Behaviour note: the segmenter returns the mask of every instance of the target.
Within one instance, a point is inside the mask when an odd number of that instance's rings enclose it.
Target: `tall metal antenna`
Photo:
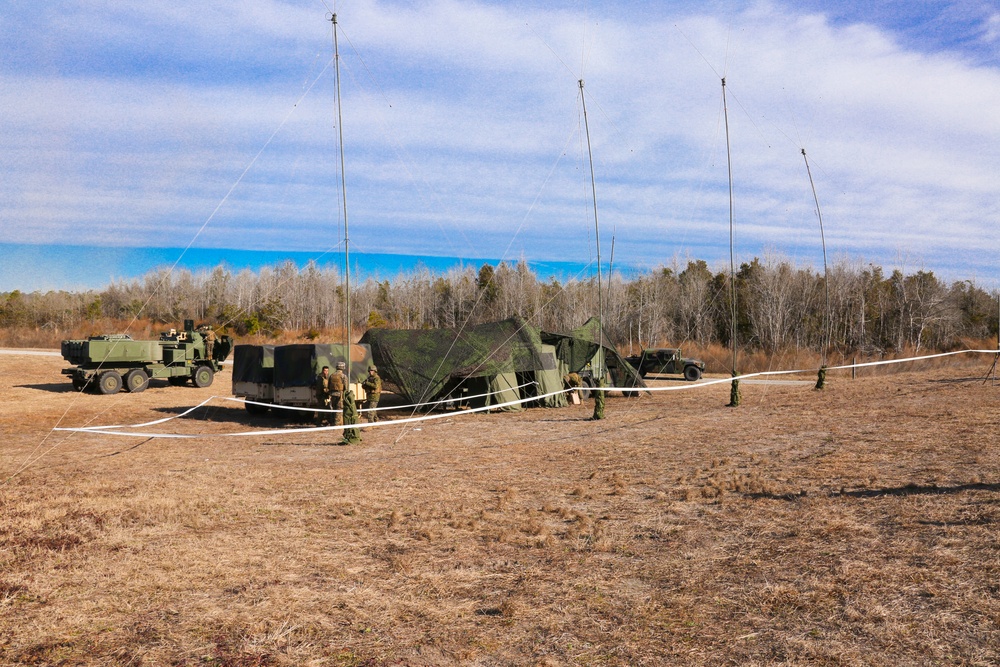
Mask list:
[[[597,261],[599,307],[599,343],[600,359],[597,377],[600,382],[604,380],[604,359],[603,318],[604,306],[600,242],[596,188],[596,183],[591,145],[584,90],[584,82],[581,78],[578,82],[580,89],[587,142],[592,188],[595,229],[595,234]]]
[[[333,38],[335,73],[335,88],[338,134],[342,198],[344,225],[345,290],[345,346],[347,378],[350,386],[351,362],[351,333],[350,279],[349,242],[349,229],[346,196],[346,179],[343,134],[339,57],[339,49],[337,33],[337,16],[334,12],[331,19]]]
[[[735,274],[735,240],[733,184],[729,129],[728,120],[728,111],[726,99],[726,80],[724,76],[721,80],[726,135],[728,176],[729,186],[729,218],[730,240],[730,279],[731,301],[731,336],[732,358],[732,384],[730,405],[734,407],[739,405],[739,397],[737,343],[737,294]]]
[[[831,341],[831,323],[830,296],[827,255],[823,222],[819,203],[805,148],[800,150],[804,159],[807,172],[814,197],[821,234],[824,264],[825,304],[825,321],[823,346],[821,353],[821,366],[827,366],[827,354]]]

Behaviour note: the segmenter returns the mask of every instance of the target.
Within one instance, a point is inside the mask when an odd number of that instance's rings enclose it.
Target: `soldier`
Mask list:
[[[335,410],[334,417],[334,425],[343,425],[343,398],[345,390],[348,389],[348,382],[344,371],[347,365],[343,362],[337,362],[336,367],[336,372],[330,375],[328,382],[330,401],[330,409]]]
[[[330,381],[329,366],[323,366],[321,373],[316,379],[315,388],[321,411],[330,409]],[[321,424],[327,421],[326,415],[320,411],[317,418],[317,423]]]
[[[213,350],[216,339],[216,335],[211,325],[207,325],[204,335],[206,359],[213,359]]]
[[[382,388],[382,382],[374,365],[370,365],[368,369],[368,377],[362,382],[362,386],[365,390],[366,394],[365,408],[367,412],[367,417],[370,424],[378,421],[377,412],[377,407],[380,399],[380,395]]]

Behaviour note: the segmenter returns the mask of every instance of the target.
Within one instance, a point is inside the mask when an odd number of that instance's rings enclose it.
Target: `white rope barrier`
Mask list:
[[[821,369],[770,371],[743,374],[733,377],[701,381],[684,385],[657,387],[589,387],[589,391],[620,391],[629,393],[667,391],[689,390],[716,384],[730,383],[734,380],[743,380],[757,377],[800,374],[815,373]],[[1000,350],[961,350],[951,352],[915,357],[833,366],[828,366],[825,370],[844,370],[848,369],[893,364],[937,358],[960,354],[988,354],[995,355],[1000,354]]]
[[[345,425],[297,428],[293,429],[276,429],[209,434],[178,434],[143,432],[125,432],[115,429],[132,428],[127,426],[81,427],[60,427],[52,430],[70,432],[151,438],[196,439],[214,437],[232,437],[308,433],[328,431],[340,431],[350,428],[367,428],[399,425],[443,419],[509,407],[539,400],[565,393],[566,389],[549,393],[466,410],[403,419]],[[196,407],[203,405],[214,398],[227,398],[225,397],[212,397]],[[161,423],[167,420],[158,420],[148,425]]]
[[[805,370],[764,371],[726,378],[708,380],[682,385],[658,387],[584,387],[573,389],[564,389],[544,394],[466,410],[401,419],[345,425],[324,426],[289,429],[275,429],[208,434],[179,434],[124,431],[119,429],[131,429],[157,425],[189,414],[216,399],[247,403],[253,403],[281,409],[295,409],[324,412],[335,412],[330,410],[319,410],[252,402],[230,397],[213,396],[180,414],[154,421],[131,425],[120,425],[77,427],[59,427],[52,429],[57,431],[151,438],[195,439],[214,437],[239,437],[307,433],[327,431],[341,431],[348,428],[375,428],[451,418],[533,402],[579,389],[608,392],[617,391],[627,393],[689,390],[751,378],[758,377],[812,373],[820,369]],[[1000,350],[961,350],[951,352],[915,357],[827,367],[827,370],[844,370],[854,368],[893,364],[945,357],[960,354],[1000,354]],[[480,398],[493,395],[493,392],[467,398]],[[425,406],[436,405],[450,400],[421,404]],[[402,409],[397,406],[389,406],[378,410]],[[534,383],[526,384],[515,387],[519,389]]]
[[[390,410],[418,409],[437,406],[450,403],[488,397],[493,395],[497,392],[488,392],[483,394],[441,399],[437,401],[404,405],[385,406],[376,408],[360,408],[357,412],[366,412]],[[283,410],[326,413],[339,413],[343,410],[316,408],[297,406],[287,406],[232,397],[217,397],[213,398],[246,404],[258,405],[264,407]],[[510,388],[519,390],[532,385],[537,385],[537,382],[529,382]]]

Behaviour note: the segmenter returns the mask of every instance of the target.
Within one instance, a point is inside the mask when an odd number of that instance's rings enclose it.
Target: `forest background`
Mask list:
[[[746,372],[795,363],[810,365],[822,356],[829,300],[830,345],[827,351],[831,365],[858,358],[870,359],[995,345],[998,333],[1000,293],[986,291],[970,279],[946,283],[928,270],[887,272],[873,264],[844,261],[831,265],[827,276],[778,256],[744,262],[734,276],[737,302],[737,346],[746,353],[740,370]],[[311,263],[301,267],[290,261],[255,271],[247,269],[235,273],[224,265],[196,273],[159,268],[138,279],[120,280],[98,291],[0,292],[0,346],[54,348],[64,339],[127,331],[135,338],[155,337],[186,319],[209,323],[244,342],[338,341],[345,335],[344,278],[339,268]],[[443,273],[421,268],[386,281],[370,277],[351,286],[351,331],[354,340],[371,327],[411,328],[454,327],[493,321],[517,315],[547,331],[569,331],[599,312],[597,278],[541,280],[523,261],[456,268]],[[731,366],[731,272],[711,270],[704,260],[691,260],[627,277],[616,274],[604,280],[604,320],[606,330],[623,353],[636,353],[643,347],[682,346],[686,356],[701,356],[711,372],[727,372]]]

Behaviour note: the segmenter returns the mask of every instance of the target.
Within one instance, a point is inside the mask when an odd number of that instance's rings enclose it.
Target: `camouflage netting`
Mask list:
[[[589,370],[595,365],[601,363],[601,328],[598,318],[590,318],[582,326],[567,333],[555,333],[541,332],[541,338],[544,343],[555,346],[556,354],[560,361],[566,365],[567,372],[574,373]],[[610,337],[605,332],[603,338],[603,352],[606,366],[611,377],[611,384],[616,387],[646,387],[645,383],[634,368],[617,353]]]
[[[369,329],[359,343],[369,345],[381,376],[394,384],[409,402],[422,403],[440,399],[457,380],[539,370],[551,365],[545,363],[539,331],[516,317],[504,321],[467,327],[463,329],[431,329],[409,330]]]
[[[409,330],[370,329],[361,339],[361,344],[367,344],[383,378],[392,383],[410,403],[424,403],[443,399],[460,383],[473,378],[495,379],[508,374],[526,374],[523,379],[538,381],[540,386],[527,394],[555,392],[562,387],[562,375],[567,372],[578,372],[588,367],[600,352],[598,324],[595,318],[568,334],[552,334],[541,331],[515,316],[503,321],[456,329],[431,329]],[[634,369],[617,354],[606,336],[604,354],[615,385],[646,387]],[[565,397],[544,400],[545,406],[556,407],[566,405]]]

